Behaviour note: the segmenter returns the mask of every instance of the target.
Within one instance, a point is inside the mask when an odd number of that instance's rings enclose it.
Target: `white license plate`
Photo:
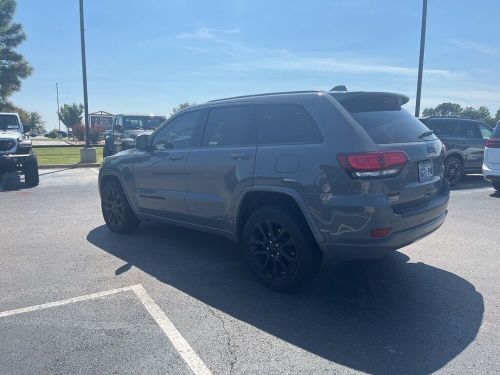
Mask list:
[[[419,181],[424,181],[432,179],[434,176],[433,169],[433,165],[432,161],[428,160],[426,160],[419,163]]]

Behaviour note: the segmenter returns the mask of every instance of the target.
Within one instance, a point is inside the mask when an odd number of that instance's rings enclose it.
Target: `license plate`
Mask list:
[[[426,160],[419,163],[419,181],[426,181],[432,179],[434,176],[433,169],[433,165],[432,161],[428,160]]]

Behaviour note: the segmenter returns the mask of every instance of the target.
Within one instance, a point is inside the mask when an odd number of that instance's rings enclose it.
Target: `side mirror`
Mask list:
[[[31,128],[31,126],[29,125],[23,125],[23,133],[27,133],[30,132]]]
[[[149,147],[149,136],[146,134],[140,134],[142,135],[138,135],[135,140],[136,142],[136,148],[139,150],[147,151]]]

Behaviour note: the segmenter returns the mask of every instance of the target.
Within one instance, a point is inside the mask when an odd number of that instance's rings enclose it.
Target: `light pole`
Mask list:
[[[83,90],[84,96],[84,113],[85,135],[85,147],[80,149],[80,163],[96,163],[96,149],[91,147],[90,147],[89,124],[88,98],[87,93],[87,83],[86,64],[84,26],[84,17],[83,0],[79,0],[80,20],[81,49],[82,61]]]
[[[422,16],[421,31],[420,48],[419,61],[418,75],[417,88],[416,99],[415,114],[416,118],[420,116],[420,111],[421,91],[423,71],[424,58],[425,46],[426,28],[427,10],[427,0],[423,0]]]
[[[60,112],[59,97],[58,88],[58,84],[56,81],[56,90],[57,106],[58,122],[58,126],[60,132],[61,130]]]
[[[88,107],[87,84],[86,64],[85,43],[85,37],[84,32],[85,34],[84,23],[84,17],[83,0],[79,0],[80,16],[80,24],[81,44],[82,66],[83,83],[84,105],[84,114],[85,136],[86,148],[90,147],[89,127],[88,120]]]

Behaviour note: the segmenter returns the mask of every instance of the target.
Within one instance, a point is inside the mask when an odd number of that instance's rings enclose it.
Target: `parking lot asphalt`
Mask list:
[[[467,176],[459,187],[453,191],[447,220],[439,231],[383,260],[370,262],[342,263],[327,260],[317,280],[297,295],[284,295],[267,290],[256,281],[246,267],[235,244],[215,236],[153,223],[143,223],[135,234],[124,236],[113,234],[106,229],[100,212],[96,169],[42,170],[38,188],[25,188],[20,176],[0,177],[0,296],[0,374],[64,373],[192,373],[235,374],[329,374],[333,373],[424,374],[434,372],[450,374],[500,373],[500,293],[498,224],[500,220],[500,196],[479,176]],[[143,287],[144,295],[135,293],[131,286]]]

